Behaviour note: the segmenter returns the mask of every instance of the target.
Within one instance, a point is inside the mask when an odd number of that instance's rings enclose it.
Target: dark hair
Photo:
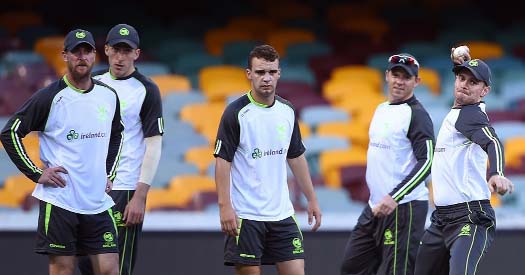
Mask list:
[[[253,58],[257,58],[264,59],[264,60],[272,62],[278,59],[279,59],[279,55],[276,50],[272,46],[268,45],[257,45],[250,53],[248,59],[248,69],[251,69],[252,61]]]

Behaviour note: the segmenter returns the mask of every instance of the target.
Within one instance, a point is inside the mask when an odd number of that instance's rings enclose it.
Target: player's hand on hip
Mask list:
[[[498,175],[494,175],[489,179],[488,183],[489,189],[492,192],[496,192],[501,195],[503,195],[507,193],[507,192],[512,193],[514,190],[514,185],[510,180],[503,176]]]
[[[228,207],[221,207],[220,210],[220,216],[221,230],[226,234],[232,236],[237,236],[238,234],[238,228],[237,217],[232,207]]]
[[[320,226],[321,226],[322,214],[319,206],[316,200],[315,202],[308,202],[307,213],[308,211],[308,225],[312,225],[314,217],[315,219],[315,223],[312,228],[313,232],[317,231]]]
[[[58,166],[58,167],[45,168],[42,174],[38,180],[38,183],[55,187],[60,187],[62,188],[66,186],[66,182],[61,176],[59,173],[63,173],[67,174],[68,173],[66,169],[62,166]]]

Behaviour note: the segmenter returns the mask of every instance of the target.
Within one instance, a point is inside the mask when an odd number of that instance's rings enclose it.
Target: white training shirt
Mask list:
[[[293,106],[287,101],[277,96],[272,106],[266,106],[254,101],[252,96],[248,93],[228,105],[222,117],[218,131],[214,156],[222,158],[232,163],[231,167],[230,181],[231,185],[230,192],[233,207],[238,217],[245,219],[260,221],[277,221],[282,220],[294,214],[294,209],[289,197],[289,192],[287,182],[287,158],[296,158],[303,154],[305,149],[302,143],[301,137]]]
[[[68,84],[65,77],[34,94],[15,114],[9,121],[2,132],[1,139],[8,154],[20,170],[36,183],[42,174],[42,170],[35,165],[28,157],[22,144],[21,139],[31,131],[39,131],[40,158],[45,166],[50,167],[63,166],[68,172],[67,174],[59,173],[66,183],[64,189],[41,184],[37,184],[33,194],[36,198],[72,212],[83,214],[97,214],[109,209],[114,203],[110,196],[105,192],[107,179],[113,179],[118,163],[121,146],[123,126],[120,119],[118,98],[114,90],[99,81],[93,80],[93,86],[85,91],[81,91]]]
[[[121,116],[125,126],[124,133],[124,139],[120,162],[117,171],[117,175],[113,183],[113,190],[135,190],[139,179],[143,159],[146,148],[144,138],[163,134],[163,128],[162,105],[160,93],[156,84],[150,79],[143,75],[137,70],[127,77],[123,78],[115,78],[106,70],[99,72],[95,72],[93,77],[105,83],[111,87],[117,92],[120,102]]]
[[[425,180],[429,174],[433,157],[433,147],[434,141],[433,125],[429,115],[420,103],[414,96],[405,101],[397,103],[384,102],[376,108],[369,130],[369,143],[367,155],[367,163],[366,178],[370,193],[369,205],[373,207],[381,201],[389,193],[395,201],[401,204],[415,200],[428,200],[428,190],[425,184]]]
[[[503,176],[504,162],[503,148],[494,130],[490,125],[488,117],[485,111],[485,104],[482,102],[475,104],[452,109],[446,117],[443,122],[438,135],[435,152],[435,157],[432,168],[432,183],[435,206],[445,206],[465,202],[479,200],[489,200],[491,195],[487,183],[487,160],[490,159],[490,168],[489,175],[499,174]]]

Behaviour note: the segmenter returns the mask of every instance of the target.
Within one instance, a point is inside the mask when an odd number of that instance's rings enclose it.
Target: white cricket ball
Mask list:
[[[462,57],[460,56],[465,56],[469,54],[469,49],[468,47],[463,45],[464,46],[460,46],[454,49],[453,54],[455,58]]]

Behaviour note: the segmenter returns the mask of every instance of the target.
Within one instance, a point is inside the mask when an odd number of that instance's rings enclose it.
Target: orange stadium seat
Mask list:
[[[146,211],[150,211],[160,209],[167,209],[173,207],[174,207],[173,201],[175,196],[175,194],[168,189],[160,188],[153,188],[149,190],[148,194],[148,198],[146,202]]]
[[[244,30],[224,28],[215,28],[207,31],[204,35],[204,41],[207,51],[211,54],[215,56],[221,56],[223,53],[223,48],[226,43],[237,41],[248,41],[256,39],[254,36],[253,31],[249,30]]]
[[[345,80],[342,79],[338,80],[332,79],[325,82],[322,86],[322,90],[321,92],[324,98],[331,102],[333,104],[337,102],[342,100],[347,97],[351,97],[356,94],[375,96],[381,94],[381,89],[374,84],[368,81],[354,79],[354,80],[349,79]]]
[[[421,78],[421,82],[420,85],[425,85],[433,92],[431,93],[437,96],[440,95],[441,91],[441,81],[439,73],[434,69],[430,68],[420,68],[419,71],[419,77]]]
[[[218,114],[218,116],[213,118],[214,119],[207,120],[203,122],[200,124],[201,130],[200,128],[199,133],[205,137],[208,141],[208,144],[212,145],[215,144],[217,133],[220,122],[221,114]]]
[[[181,75],[169,74],[167,75],[160,75],[150,76],[151,80],[157,84],[159,88],[161,96],[163,97],[173,92],[181,92],[185,93],[191,91],[191,83],[188,77]]]
[[[31,194],[35,187],[35,183],[24,175],[22,174],[7,177],[5,181],[4,186],[0,191],[0,206],[15,207],[19,207],[27,195]]]
[[[504,142],[505,156],[505,165],[509,167],[515,168],[519,168],[523,165],[525,165],[522,160],[525,159],[525,137],[514,137],[506,139]]]
[[[212,123],[218,126],[220,119],[225,108],[225,104],[223,102],[211,103],[205,102],[203,103],[194,103],[186,105],[182,108],[179,114],[181,120],[189,122],[195,128],[197,132],[201,132],[205,126],[203,126]]]
[[[357,82],[365,82],[370,84],[379,91],[383,90],[383,86],[384,72],[379,71],[378,69],[363,65],[347,65],[345,66],[335,67],[331,73],[331,79],[336,81]]]
[[[48,64],[53,67],[58,76],[62,76],[65,71],[66,64],[63,60],[61,53],[63,49],[64,36],[47,36],[39,38],[35,41],[35,45],[33,46],[33,50],[37,53],[42,55]]]
[[[213,155],[214,148],[209,146],[203,146],[199,147],[193,147],[187,150],[184,155],[184,160],[189,163],[195,164],[199,168],[200,174],[204,175],[206,172],[209,166],[215,159]],[[212,144],[214,143],[209,143]]]
[[[310,135],[311,137],[311,131],[312,131],[310,127],[307,123],[304,122],[299,120],[298,122],[299,124],[299,128],[301,133],[301,137],[304,139],[309,137]]]
[[[496,42],[488,41],[467,41],[462,45],[467,45],[470,50],[470,54],[472,58],[477,58],[485,60],[486,59],[494,59],[503,57],[505,54],[503,46]]]
[[[346,150],[333,150],[325,151],[321,153],[319,158],[320,172],[326,186],[332,188],[338,188],[342,187],[340,171],[341,167],[346,166],[359,164],[362,165],[366,165],[367,151],[364,149],[357,147],[353,147]]]
[[[350,141],[352,146],[357,146],[363,149],[367,149],[369,139],[368,136],[368,126],[360,124],[359,122],[352,121],[350,122],[328,122],[322,123],[318,125],[316,130],[316,134],[320,136],[334,136],[346,138]]]
[[[169,189],[175,196],[173,201],[175,206],[182,207],[186,206],[191,203],[192,199],[196,193],[203,191],[216,191],[216,187],[214,179],[208,176],[200,175],[183,175],[181,176],[177,176],[172,179],[169,184]]]
[[[386,101],[387,99],[384,95],[380,94],[373,95],[371,94],[366,94],[356,93],[351,95],[346,96],[339,101],[334,103],[333,105],[350,113],[353,121],[357,121],[356,120],[365,125],[369,125],[370,120],[377,106],[381,103]]]

